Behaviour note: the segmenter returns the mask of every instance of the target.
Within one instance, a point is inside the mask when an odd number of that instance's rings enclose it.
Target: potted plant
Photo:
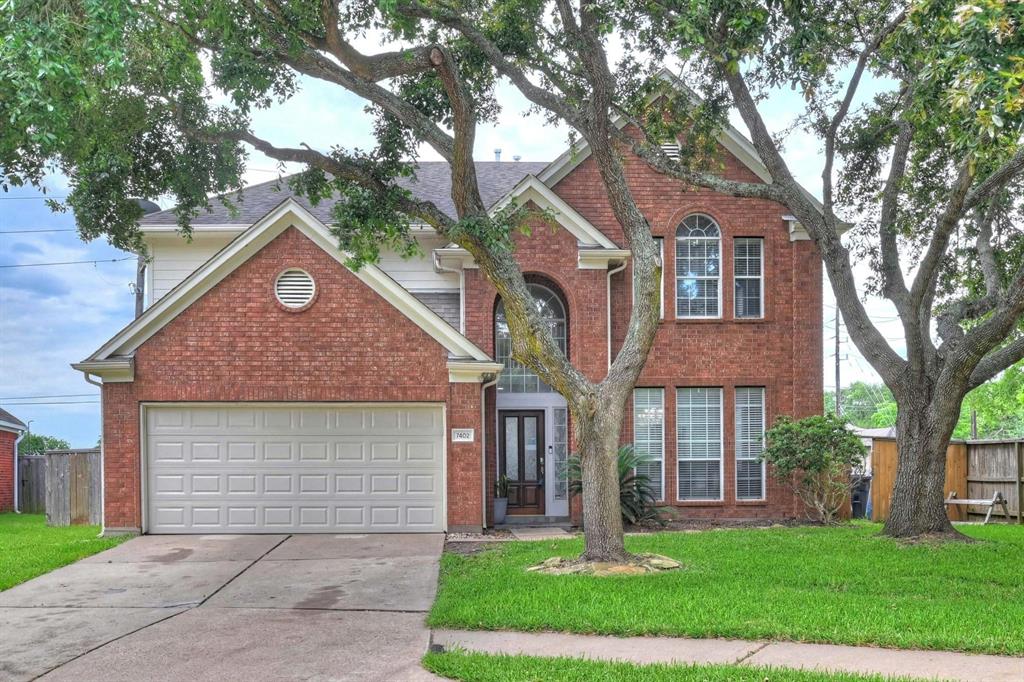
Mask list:
[[[496,481],[495,486],[494,513],[494,523],[499,524],[503,523],[505,519],[507,511],[509,479],[505,474],[501,474]]]

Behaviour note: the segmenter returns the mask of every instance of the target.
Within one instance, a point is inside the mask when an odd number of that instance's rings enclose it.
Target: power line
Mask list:
[[[113,263],[130,260],[136,260],[136,257],[132,256],[130,257],[118,258],[114,259],[98,260],[73,261],[63,262],[36,263],[20,264],[8,264],[0,265],[0,268],[13,268],[28,267],[51,266],[89,264]]]
[[[0,230],[0,234],[27,234],[44,233],[67,232],[77,232],[77,229],[40,229],[36,230]]]
[[[82,404],[99,404],[100,401],[96,400],[90,401],[64,401],[42,402],[11,402],[3,403],[9,406],[36,406],[59,405]]]
[[[13,197],[0,197],[0,200],[60,200],[67,199],[67,196],[52,196],[43,195],[39,196]]]
[[[87,393],[85,394],[68,394],[46,395],[20,396],[0,398],[0,402],[19,400],[30,400],[56,398],[70,398],[93,397],[97,395],[96,393]]]

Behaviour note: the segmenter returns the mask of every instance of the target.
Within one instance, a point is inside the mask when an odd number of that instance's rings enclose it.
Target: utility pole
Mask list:
[[[840,358],[840,312],[837,305],[835,316],[835,412],[837,416],[841,416],[841,386],[840,381],[841,377]]]

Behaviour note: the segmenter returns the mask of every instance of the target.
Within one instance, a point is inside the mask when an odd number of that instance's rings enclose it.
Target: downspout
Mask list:
[[[100,441],[100,474],[101,482],[100,487],[101,531],[101,537],[105,532],[106,528],[105,519],[105,486],[106,482],[105,473],[105,447],[106,443],[103,404],[102,382],[93,379],[91,375],[87,372],[83,374],[85,379],[88,383],[100,388],[100,424],[101,428]]]
[[[608,367],[610,370],[612,363],[612,330],[611,311],[612,307],[611,296],[611,279],[613,275],[623,271],[627,266],[628,262],[624,260],[621,265],[607,272],[607,355]]]
[[[20,431],[14,442],[13,455],[14,459],[13,476],[13,504],[15,513],[20,514],[19,501],[19,491],[20,485],[18,465],[19,461],[19,445],[26,435],[27,431]]]
[[[459,278],[460,310],[459,332],[465,336],[465,273],[463,268],[455,269],[442,266],[435,251],[433,255],[434,265],[435,269],[441,272],[445,272],[457,274]]]
[[[486,507],[487,493],[486,458],[486,425],[487,421],[485,396],[488,388],[495,386],[498,382],[500,376],[496,375],[494,379],[481,385],[481,453],[482,475],[482,529],[487,528],[487,505]]]

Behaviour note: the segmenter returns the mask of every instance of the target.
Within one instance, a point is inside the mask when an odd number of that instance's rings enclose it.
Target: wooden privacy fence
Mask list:
[[[98,525],[102,523],[101,466],[99,449],[65,450],[48,451],[44,454],[19,458],[19,478],[21,482],[19,506],[23,512],[46,513],[47,524],[51,526],[84,525]]]
[[[46,459],[45,455],[23,455],[18,458],[19,485],[18,494],[18,507],[21,512],[26,513],[39,514],[45,512],[45,485]]]
[[[1010,513],[1018,523],[1024,523],[1024,511],[1020,502],[1024,485],[1024,440],[1004,441],[952,441],[947,449],[945,497],[954,491],[959,499],[991,499],[997,490],[1007,499]],[[887,518],[897,465],[897,448],[895,439],[874,438],[872,448],[872,479],[871,488],[872,518],[879,521]],[[976,507],[952,507],[948,509],[949,518],[954,521],[978,520],[987,510]]]

